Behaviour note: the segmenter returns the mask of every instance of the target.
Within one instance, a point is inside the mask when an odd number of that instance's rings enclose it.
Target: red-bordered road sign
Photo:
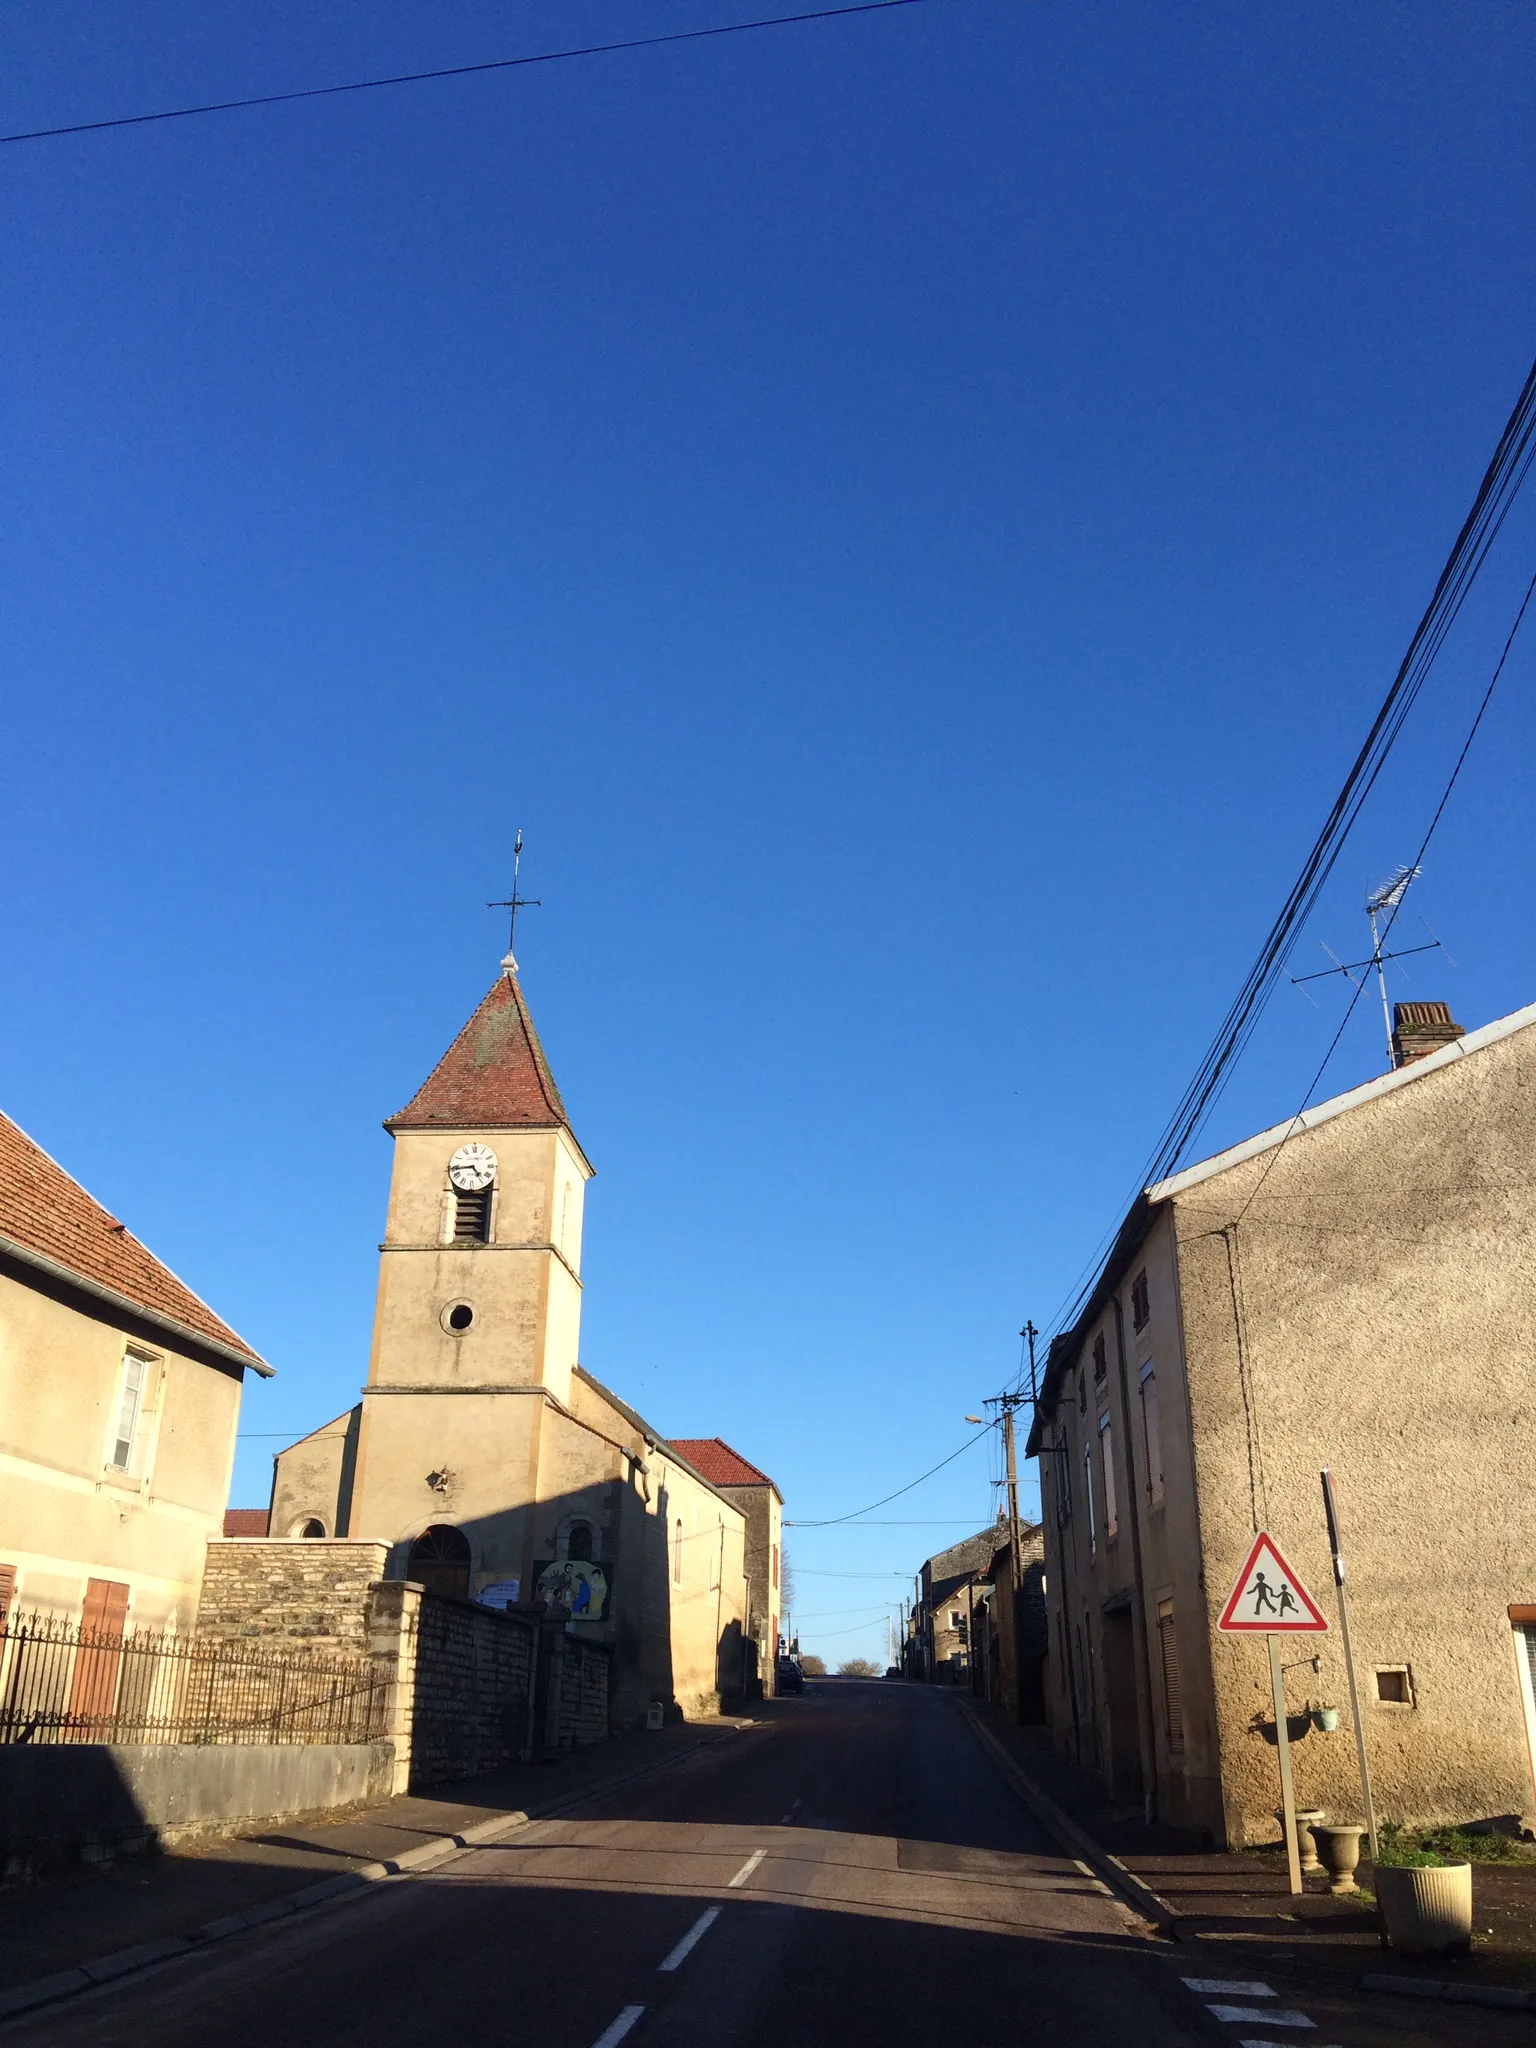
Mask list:
[[[1326,1631],[1329,1625],[1314,1600],[1267,1532],[1259,1532],[1217,1625],[1225,1632],[1281,1633]]]

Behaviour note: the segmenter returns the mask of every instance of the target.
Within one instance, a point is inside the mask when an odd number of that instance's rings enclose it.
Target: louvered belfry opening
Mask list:
[[[455,1190],[454,1240],[456,1244],[484,1243],[489,1242],[492,1189],[488,1186],[480,1190]]]

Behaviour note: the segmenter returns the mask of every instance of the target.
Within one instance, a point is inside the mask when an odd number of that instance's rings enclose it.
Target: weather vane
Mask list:
[[[523,848],[523,836],[520,828],[517,829],[514,846],[514,875],[512,892],[508,899],[487,903],[486,908],[506,908],[509,913],[509,937],[507,953],[501,965],[515,972],[517,965],[514,955],[515,928],[518,911],[528,907],[542,907],[541,899],[528,899],[521,896],[519,890],[520,859]]]

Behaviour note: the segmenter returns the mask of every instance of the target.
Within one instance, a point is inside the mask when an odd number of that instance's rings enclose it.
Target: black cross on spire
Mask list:
[[[507,955],[502,965],[514,971],[517,965],[514,955],[515,927],[518,910],[529,907],[542,907],[540,899],[528,899],[520,896],[518,884],[521,854],[523,847],[523,837],[520,827],[516,834],[514,849],[514,876],[512,893],[509,899],[488,903],[487,908],[506,908],[509,912],[509,938]]]

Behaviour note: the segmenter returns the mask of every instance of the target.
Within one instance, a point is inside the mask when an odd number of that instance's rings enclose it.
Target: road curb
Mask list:
[[[956,1700],[973,1730],[1009,1784],[1042,1825],[1077,1860],[1086,1865],[1141,1918],[1152,1923],[1168,1938],[1177,1939],[1180,1914],[1078,1825],[1034,1782],[985,1724],[967,1699]]]
[[[1452,1981],[1400,1976],[1384,1973],[1370,1973],[1361,1980],[1364,1990],[1462,2004],[1536,2012],[1536,1990],[1508,1987],[1456,1983]]]
[[[283,1919],[365,1896],[380,1882],[421,1872],[545,1818],[554,1818],[585,1799],[602,1796],[720,1744],[739,1731],[735,1728],[702,1737],[697,1743],[643,1763],[635,1769],[529,1808],[504,1811],[462,1830],[436,1837],[394,1857],[361,1865],[203,1925],[188,1938],[170,1937],[144,1943],[0,1992],[0,2024],[137,1974],[222,1940]]]

